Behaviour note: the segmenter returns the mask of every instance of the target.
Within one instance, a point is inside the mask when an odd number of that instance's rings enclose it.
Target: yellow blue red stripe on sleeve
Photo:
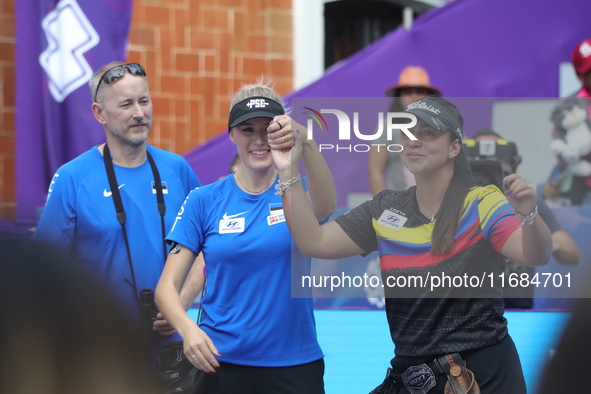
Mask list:
[[[495,186],[491,185],[481,188],[474,188],[480,191],[478,194],[478,208],[482,231],[485,239],[489,241],[495,250],[499,253],[507,239],[514,231],[520,227],[521,223],[515,215],[515,212],[501,191]]]
[[[423,224],[413,228],[404,227],[398,231],[379,225],[375,219],[373,223],[378,239],[378,248],[382,269],[417,267],[425,267],[434,265],[470,247],[483,238],[487,239],[498,253],[501,250],[506,240],[520,225],[520,221],[515,217],[514,212],[503,195],[497,188],[493,187],[476,187],[471,190],[465,200],[461,221],[456,231],[454,247],[451,253],[447,255],[434,255],[430,253],[432,233],[435,222]]]

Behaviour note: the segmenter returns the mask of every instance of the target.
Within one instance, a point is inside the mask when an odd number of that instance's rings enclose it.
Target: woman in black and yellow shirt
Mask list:
[[[386,291],[386,312],[396,354],[386,380],[374,393],[443,393],[447,383],[466,393],[472,393],[478,383],[482,393],[525,393],[525,384],[517,351],[507,331],[499,274],[502,270],[501,254],[525,265],[543,265],[549,260],[552,244],[547,226],[537,215],[536,192],[531,183],[513,173],[504,179],[504,194],[494,186],[476,186],[462,147],[463,117],[451,102],[436,96],[429,96],[410,104],[405,111],[416,116],[417,124],[410,129],[412,136],[401,133],[402,161],[416,178],[416,186],[404,191],[386,190],[328,224],[319,227],[300,184],[287,182],[283,202],[292,233],[302,253],[318,258],[333,259],[379,251],[382,276]],[[286,182],[296,173],[301,148],[299,143],[289,151],[274,150],[273,154],[285,160],[274,159],[282,182]]]

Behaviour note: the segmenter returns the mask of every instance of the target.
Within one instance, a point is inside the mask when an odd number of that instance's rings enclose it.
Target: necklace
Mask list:
[[[425,216],[425,217],[430,218],[430,222],[434,222],[435,218],[436,214],[437,215],[440,208],[440,205],[437,209],[434,214],[430,214],[424,211],[421,207],[417,194],[416,190],[415,188],[415,193],[414,197],[416,202],[416,204],[420,213]]]
[[[234,175],[235,179],[237,179],[240,184],[243,188],[243,189],[252,194],[259,194],[263,192],[269,188],[272,184],[274,181],[276,177],[276,173],[271,176],[269,185],[260,190],[256,191],[255,190],[251,190],[245,186],[245,184],[241,181],[239,177],[236,176],[236,174]]]
[[[437,212],[433,214],[429,214],[424,211],[421,207],[417,199],[417,205],[419,210],[424,216],[428,218],[430,217],[430,221],[433,222],[438,211]]]
[[[429,215],[420,209],[420,206],[419,208],[420,212],[425,216],[426,216],[428,219],[430,215],[430,222],[433,222],[435,218],[435,214]]]

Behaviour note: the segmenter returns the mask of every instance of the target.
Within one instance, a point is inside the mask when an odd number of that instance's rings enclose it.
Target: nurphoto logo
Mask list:
[[[345,144],[341,142],[350,142],[353,134],[358,139],[364,141],[375,141],[381,138],[385,131],[388,143],[393,140],[393,130],[399,130],[413,140],[417,138],[408,130],[417,124],[417,117],[413,114],[402,112],[377,112],[377,126],[369,133],[363,133],[360,129],[359,123],[360,117],[359,112],[353,112],[353,122],[345,111],[334,109],[320,109],[320,112],[309,107],[302,107],[311,112],[302,112],[310,117],[307,121],[308,139],[313,139],[315,123],[322,130],[329,131],[329,126],[327,120],[322,114],[331,114],[336,116],[338,123],[338,142],[335,144],[329,144],[323,143],[319,144],[319,151],[328,150],[355,152],[368,152],[374,145],[378,150],[386,149],[390,152],[401,152],[403,148],[400,144],[373,143],[369,144]]]

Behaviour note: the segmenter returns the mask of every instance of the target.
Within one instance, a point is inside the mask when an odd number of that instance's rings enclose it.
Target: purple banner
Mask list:
[[[17,223],[28,226],[37,224],[37,211],[44,205],[49,183],[57,168],[105,139],[103,128],[95,119],[91,110],[92,101],[88,87],[88,81],[95,70],[113,60],[125,61],[133,0],[19,0],[16,4],[16,108],[16,181]]]
[[[398,29],[334,66],[319,80],[289,95],[291,97],[384,97],[386,88],[395,84],[402,69],[409,65],[421,65],[428,70],[433,84],[447,97],[559,97],[559,67],[561,62],[569,62],[572,50],[582,39],[591,37],[591,7],[581,5],[581,0],[541,0],[534,4],[526,0],[455,0],[440,8],[434,9],[418,17],[410,30]],[[185,157],[204,183],[212,182],[225,174],[235,150],[226,133],[222,132],[208,143],[188,152]],[[330,169],[336,177],[345,177],[360,170],[344,160]],[[482,127],[491,126],[484,116],[479,116],[480,121],[467,130],[468,137]],[[359,180],[359,188],[369,188],[365,178]]]

